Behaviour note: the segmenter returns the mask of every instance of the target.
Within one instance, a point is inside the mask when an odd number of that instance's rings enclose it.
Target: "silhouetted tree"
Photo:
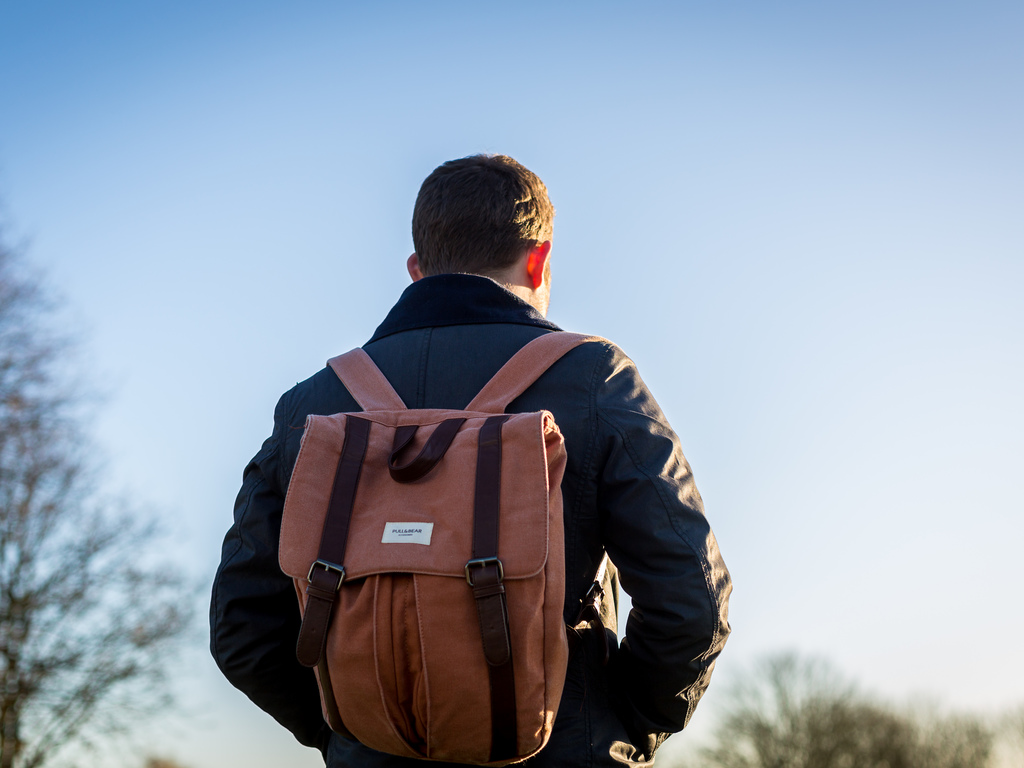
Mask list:
[[[1024,766],[1024,704],[1007,713],[1000,724],[1000,729],[1008,755],[1007,759],[1017,761],[1011,764]]]
[[[145,768],[185,768],[181,764],[173,760],[165,758],[149,757],[145,763]]]
[[[74,345],[53,329],[55,312],[38,279],[0,242],[0,768],[40,768],[71,742],[82,745],[121,729],[162,696],[163,653],[185,629],[185,592],[179,574],[145,560],[154,531],[124,504],[104,503],[92,486],[87,442],[80,426],[81,389],[67,374],[67,361]]]
[[[926,722],[910,713],[900,713],[867,699],[823,662],[801,659],[791,654],[767,658],[751,675],[732,688],[728,706],[715,731],[713,745],[701,751],[707,768],[984,768],[989,764],[994,735],[977,720],[967,717],[931,718]]]
[[[916,741],[915,765],[930,768],[982,768],[990,764],[995,740],[995,733],[975,717],[966,715],[942,716],[918,716],[918,737]]]

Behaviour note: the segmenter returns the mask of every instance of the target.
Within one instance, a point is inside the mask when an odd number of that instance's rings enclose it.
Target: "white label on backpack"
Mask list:
[[[430,545],[433,523],[413,522],[386,522],[381,543],[410,543]]]

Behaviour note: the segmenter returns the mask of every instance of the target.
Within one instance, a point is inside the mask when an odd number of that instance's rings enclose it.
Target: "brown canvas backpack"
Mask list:
[[[561,483],[566,457],[561,433],[549,411],[506,415],[503,410],[563,354],[592,337],[555,331],[534,339],[509,360],[463,411],[409,410],[363,350],[357,349],[328,362],[364,411],[308,417],[286,498],[280,538],[280,568],[293,578],[303,618],[296,652],[301,663],[316,670],[324,716],[332,729],[377,750],[403,756],[467,763],[501,765],[530,757],[547,744],[562,691],[569,652],[563,613],[565,583]]]

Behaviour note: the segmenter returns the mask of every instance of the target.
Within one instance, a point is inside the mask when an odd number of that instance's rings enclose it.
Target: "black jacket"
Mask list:
[[[551,410],[564,436],[568,458],[563,487],[567,579],[564,619],[572,621],[607,549],[613,564],[606,577],[605,622],[611,636],[616,626],[617,580],[633,599],[624,641],[603,667],[597,630],[585,634],[581,649],[572,657],[552,739],[529,766],[638,765],[650,760],[663,738],[685,726],[706,686],[729,631],[727,605],[731,583],[678,440],[631,361],[612,343],[590,342],[570,351],[509,407],[508,412]],[[384,755],[330,732],[324,723],[313,673],[296,662],[295,645],[300,620],[293,584],[278,568],[277,553],[282,507],[306,415],[358,411],[358,405],[328,367],[284,394],[276,407],[273,434],[246,468],[213,589],[211,608],[211,649],[226,677],[305,744],[323,749],[328,766],[423,766],[423,762]],[[488,278],[468,275],[442,275],[423,279],[409,287],[364,348],[410,408],[462,409],[505,361],[533,337],[560,330],[523,301]]]

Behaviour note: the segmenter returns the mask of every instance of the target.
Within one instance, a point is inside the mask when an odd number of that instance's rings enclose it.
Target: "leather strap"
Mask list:
[[[473,557],[466,566],[467,580],[472,588],[476,602],[483,648],[489,671],[492,733],[490,762],[510,760],[518,755],[515,687],[506,593],[503,583],[503,567],[497,556],[500,506],[501,426],[510,417],[503,415],[489,417],[480,429],[474,506]]]
[[[479,431],[478,453],[474,505],[474,522],[472,552],[474,559],[497,558],[499,534],[500,495],[501,445],[501,427],[510,417],[506,415],[488,417]]]
[[[328,364],[336,374],[363,411],[390,410],[406,410],[406,406],[400,397],[369,356],[362,348],[356,348],[342,355],[329,359]]]
[[[525,345],[500,369],[472,400],[465,410],[486,413],[503,413],[508,405],[531,385],[554,363],[572,349],[588,341],[607,341],[600,337],[564,332],[550,332],[536,338]]]
[[[325,657],[322,657],[317,667],[317,675],[320,685],[327,716],[328,724],[333,731],[354,741],[355,738],[344,724],[341,718]]]
[[[318,558],[310,568],[306,593],[308,598],[299,632],[296,649],[297,660],[306,667],[316,667],[323,656],[333,606],[345,574],[343,564],[355,492],[368,441],[370,421],[349,415],[346,419],[346,433],[334,481],[331,498],[321,537]]]
[[[404,465],[397,465],[396,461],[399,453],[411,442],[418,429],[417,425],[400,426],[396,429],[392,452],[387,465],[392,478],[401,483],[411,483],[422,478],[434,468],[444,455],[461,426],[465,423],[466,418],[453,418],[442,421],[433,431],[418,455]]]

